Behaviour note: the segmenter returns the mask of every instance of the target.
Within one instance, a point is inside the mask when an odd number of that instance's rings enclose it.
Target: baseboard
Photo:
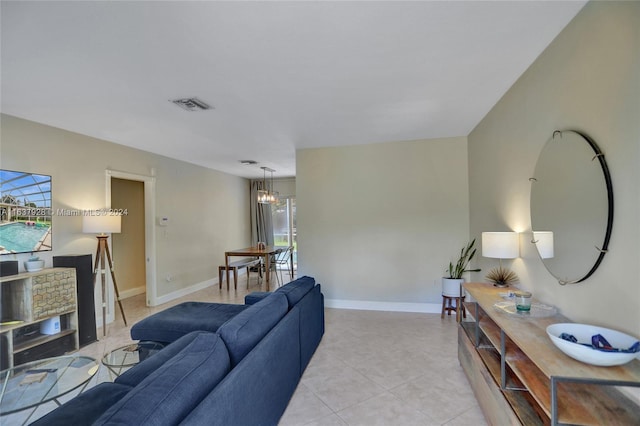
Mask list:
[[[190,294],[197,291],[215,286],[217,289],[218,285],[218,279],[214,278],[193,285],[185,288],[180,289],[165,295],[157,297],[155,306],[169,302],[173,300]]]
[[[129,289],[122,291],[119,292],[121,300],[141,294],[145,293],[146,291],[146,286],[141,286],[135,288]]]
[[[325,299],[325,307],[331,308],[344,309],[381,311],[409,312],[428,313],[441,313],[442,305],[438,303],[420,303],[398,302],[388,302],[353,300],[332,299]],[[213,278],[173,292],[163,296],[158,297],[156,306],[190,294],[203,289],[214,286],[218,287],[218,278]],[[244,275],[243,271],[239,271],[239,275]]]
[[[353,300],[325,299],[325,307],[341,309],[367,310],[382,311],[410,312],[429,313],[441,313],[442,308],[441,304],[431,303],[390,302],[370,301]]]
[[[192,285],[188,287],[177,290],[166,295],[157,297],[155,306],[172,301],[173,300],[181,297],[186,296],[194,292],[215,286],[216,288],[220,285],[217,277]],[[245,269],[238,271],[238,283],[240,283],[240,277],[246,274],[246,267]],[[231,274],[231,281],[233,284],[233,274]]]

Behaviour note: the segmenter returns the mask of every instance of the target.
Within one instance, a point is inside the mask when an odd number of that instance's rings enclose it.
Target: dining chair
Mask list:
[[[290,246],[284,249],[283,249],[275,255],[275,263],[274,267],[279,285],[285,284],[282,275],[282,270],[285,268],[291,277],[292,273],[290,259],[293,250],[293,246]],[[280,275],[278,277],[278,270],[280,271]]]
[[[284,249],[276,249],[273,254],[270,255],[269,261],[270,265],[270,269],[269,274],[275,273],[279,284],[279,279],[277,273],[277,260],[278,256]],[[259,282],[262,282],[263,275],[266,269],[266,264],[265,266],[264,258],[259,258],[261,263],[257,266],[257,270],[259,274]]]

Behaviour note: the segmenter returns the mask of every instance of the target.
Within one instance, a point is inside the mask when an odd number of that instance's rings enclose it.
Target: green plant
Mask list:
[[[512,271],[506,268],[501,267],[491,269],[487,275],[486,274],[486,279],[497,286],[502,287],[510,285],[518,282],[518,276]]]
[[[454,279],[461,279],[464,272],[477,272],[481,269],[466,269],[476,253],[476,249],[473,248],[476,240],[474,239],[464,247],[460,250],[460,255],[455,265],[450,262],[447,270],[448,276],[447,278]]]

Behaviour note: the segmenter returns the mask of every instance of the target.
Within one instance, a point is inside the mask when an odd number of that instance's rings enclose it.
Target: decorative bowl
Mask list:
[[[567,355],[579,361],[589,364],[600,366],[612,366],[621,365],[631,361],[638,356],[640,352],[625,352],[605,351],[593,348],[591,345],[592,337],[599,334],[605,338],[613,348],[627,350],[639,340],[634,337],[621,332],[601,327],[591,325],[574,323],[557,323],[547,327],[547,333],[552,342],[563,352]],[[577,344],[559,337],[564,333],[574,336],[577,340]]]
[[[26,271],[31,272],[36,272],[42,270],[44,267],[44,260],[28,260],[30,261],[25,261],[24,264]]]

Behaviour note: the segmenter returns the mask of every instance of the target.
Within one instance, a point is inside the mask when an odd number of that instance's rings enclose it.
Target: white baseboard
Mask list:
[[[215,286],[217,288],[219,284],[218,278],[216,277],[190,286],[182,289],[177,290],[166,295],[157,297],[155,306],[160,305],[181,297],[186,296],[192,293],[206,288]],[[238,271],[238,284],[240,281],[240,276],[245,275],[246,273],[246,269]],[[233,274],[231,274],[231,282],[233,282]]]
[[[332,299],[325,299],[325,307],[332,308],[345,309],[383,311],[406,312],[429,313],[441,313],[442,305],[438,303],[420,303],[398,302],[388,302],[353,300]],[[218,287],[218,278],[213,278],[173,292],[157,298],[157,305],[169,302],[173,300],[203,289],[214,286]],[[239,270],[239,276],[245,273]]]
[[[145,293],[146,291],[146,286],[141,286],[135,288],[129,289],[122,291],[119,292],[120,296],[120,300],[121,300],[141,294]]]
[[[362,301],[357,300],[325,299],[325,307],[341,309],[367,310],[384,311],[407,312],[432,313],[441,313],[442,308],[441,304],[433,303],[419,303],[397,302]]]
[[[180,289],[165,295],[157,297],[155,306],[160,305],[181,297],[186,296],[192,293],[209,287],[218,286],[218,279],[214,278],[193,285],[185,288]]]

